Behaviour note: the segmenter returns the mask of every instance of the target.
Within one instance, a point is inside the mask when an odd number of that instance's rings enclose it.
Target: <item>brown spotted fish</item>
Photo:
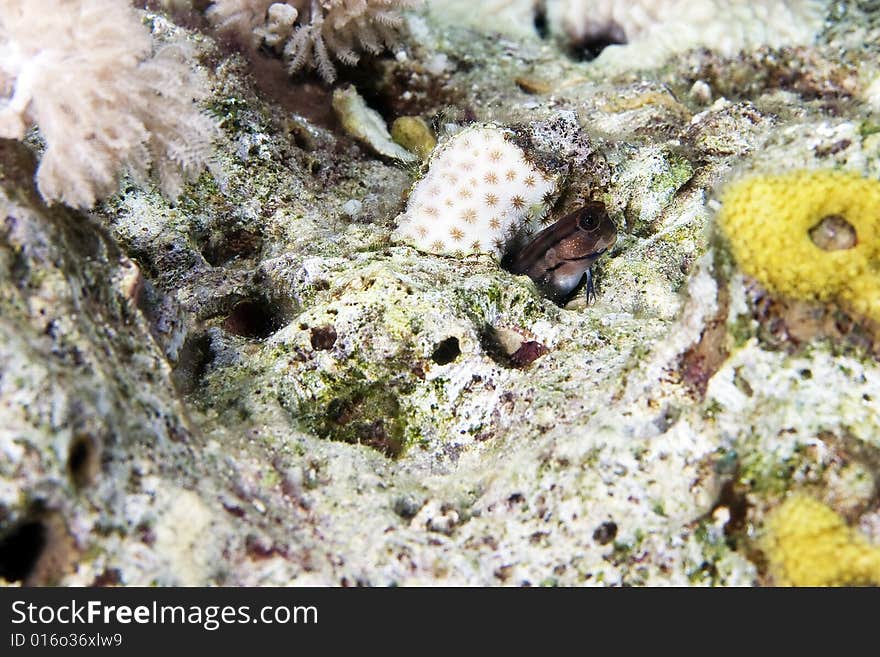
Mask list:
[[[601,202],[590,202],[538,233],[521,249],[505,258],[505,265],[513,274],[526,274],[534,281],[542,293],[559,305],[563,305],[575,295],[582,285],[586,285],[588,301],[595,297],[591,267],[596,260],[615,243],[617,235],[616,227]]]

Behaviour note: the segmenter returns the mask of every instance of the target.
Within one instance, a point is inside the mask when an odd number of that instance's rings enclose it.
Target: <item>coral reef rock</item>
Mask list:
[[[829,269],[796,261],[804,251],[845,263],[873,248],[876,207],[821,205],[830,199],[873,202],[854,182],[880,179],[880,19],[866,2],[630,3],[632,7],[730,6],[729,10],[656,15],[668,37],[689,18],[702,35],[749,34],[728,47],[711,39],[683,45],[674,57],[641,57],[660,26],[587,58],[559,33],[551,1],[464,3],[476,11],[464,22],[460,2],[435,0],[400,14],[403,46],[338,71],[357,111],[354,124],[342,125],[333,107],[334,90],[314,71],[289,75],[283,56],[269,48],[236,51],[190,8],[144,15],[155,40],[189,43],[211,83],[204,109],[221,128],[210,155],[211,171],[184,186],[173,204],[145,180],[124,177],[118,191],[88,213],[43,204],[33,179],[44,144],[33,134],[0,144],[0,577],[8,584],[235,585],[743,585],[876,583],[880,520],[880,351],[875,314],[840,287],[817,294]],[[508,273],[491,254],[461,257],[479,237],[454,245],[449,228],[471,229],[466,216],[445,214],[425,231],[445,230],[442,253],[426,252],[399,238],[398,217],[414,214],[429,179],[460,211],[470,190],[478,222],[488,222],[486,176],[503,185],[512,157],[517,185],[498,193],[497,204],[515,205],[531,166],[546,174],[523,205],[546,202],[546,223],[592,203],[603,203],[618,239],[595,265],[595,301],[578,296],[562,307],[543,297],[529,278]],[[724,194],[739,183],[793,174],[794,187],[764,186],[747,229],[729,231],[741,202]],[[426,161],[377,153],[400,118],[419,123],[421,153],[440,142]],[[784,270],[810,273],[790,289],[763,275],[751,253]],[[756,226],[757,213],[783,204],[770,223]],[[835,554],[865,558],[865,568],[845,567]],[[813,185],[829,171],[846,171],[835,185]],[[481,232],[479,251],[495,250]],[[458,182],[433,180],[442,169]],[[798,213],[807,201],[820,215]]]

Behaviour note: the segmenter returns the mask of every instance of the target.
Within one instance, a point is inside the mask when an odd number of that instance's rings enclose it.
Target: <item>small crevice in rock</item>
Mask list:
[[[456,337],[449,337],[440,342],[434,350],[431,357],[434,362],[439,365],[445,365],[454,362],[459,356],[461,352],[459,341]]]
[[[190,394],[198,388],[205,375],[214,356],[209,335],[205,333],[190,335],[185,341],[179,353],[178,362],[172,373],[172,379],[178,391],[182,394]]]
[[[615,22],[611,22],[602,30],[591,33],[578,40],[572,40],[568,45],[567,52],[568,56],[577,61],[589,62],[597,58],[609,45],[626,45],[628,41],[627,36],[623,28]]]
[[[28,579],[34,570],[47,544],[47,529],[43,522],[38,520],[27,520],[14,527],[0,539],[0,577],[10,582],[23,582]]]
[[[99,438],[88,433],[77,433],[69,445],[67,464],[68,472],[75,486],[80,488],[90,485],[95,479],[100,469],[100,448],[101,442]]]
[[[265,299],[256,299],[240,302],[228,315],[223,322],[223,328],[228,332],[245,338],[261,340],[269,337],[285,324],[285,314],[280,306],[272,303]]]
[[[535,4],[533,19],[533,25],[537,34],[541,39],[546,40],[549,36],[549,28],[546,5],[546,1],[543,0]]]
[[[47,511],[41,503],[36,503],[27,515],[11,529],[0,535],[0,577],[10,582],[20,582],[25,586],[48,586],[57,585],[65,574],[71,572],[74,564],[79,555],[75,542],[61,514],[56,511]]]

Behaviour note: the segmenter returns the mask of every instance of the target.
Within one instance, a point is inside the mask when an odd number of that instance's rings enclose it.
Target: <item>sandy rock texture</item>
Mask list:
[[[132,181],[88,215],[41,204],[32,184],[36,143],[0,142],[0,575],[8,584],[241,585],[749,585],[773,583],[760,547],[764,516],[793,491],[821,499],[873,542],[880,542],[877,479],[880,472],[880,372],[875,326],[832,305],[775,298],[738,268],[713,221],[723,185],[745,174],[834,166],[876,177],[880,172],[880,19],[867,2],[833,2],[794,45],[745,40],[748,49],[732,54],[709,43],[678,53],[644,45],[627,66],[626,45],[615,45],[613,68],[546,29],[539,3],[504,3],[503,21],[458,19],[455,7],[438,0],[407,15],[406,38],[395,51],[338,73],[389,124],[403,116],[420,117],[442,140],[474,122],[505,126],[518,146],[561,181],[550,215],[557,219],[590,200],[603,201],[619,229],[616,245],[596,264],[597,300],[579,296],[562,308],[541,297],[528,277],[510,275],[491,256],[432,256],[395,242],[391,234],[421,169],[381,155],[345,130],[331,103],[332,89],[312,74],[288,77],[280,60],[265,52],[250,61],[225,41],[148,13],[155,34],[193,40],[214,90],[206,108],[221,124],[211,169],[174,204]]]

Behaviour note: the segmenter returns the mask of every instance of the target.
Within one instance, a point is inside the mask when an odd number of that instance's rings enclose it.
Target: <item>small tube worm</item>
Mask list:
[[[594,296],[591,266],[601,255],[615,243],[617,235],[616,227],[601,202],[590,202],[540,232],[520,250],[505,258],[507,267],[513,274],[526,274],[535,282],[540,291],[559,305],[563,305],[574,296],[585,282],[587,289],[588,300]]]

